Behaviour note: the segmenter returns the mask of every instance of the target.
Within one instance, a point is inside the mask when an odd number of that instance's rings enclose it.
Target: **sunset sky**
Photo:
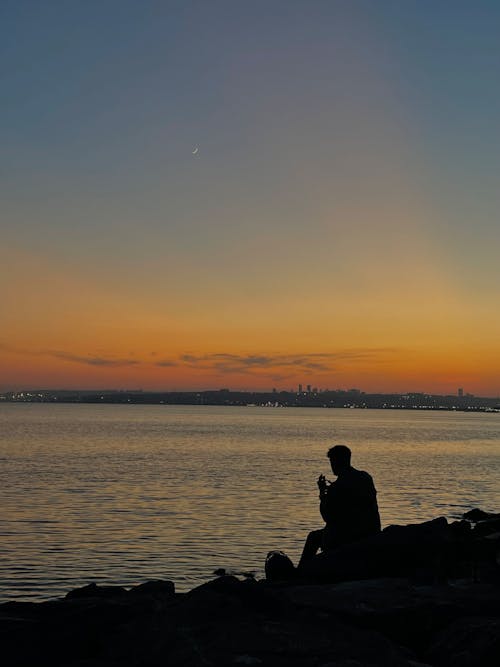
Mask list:
[[[175,1],[133,0],[2,0],[0,7],[1,82],[0,390],[35,388],[250,389],[294,389],[299,382],[325,388],[359,388],[366,391],[419,391],[500,395],[500,82],[500,4],[494,1],[430,0]]]

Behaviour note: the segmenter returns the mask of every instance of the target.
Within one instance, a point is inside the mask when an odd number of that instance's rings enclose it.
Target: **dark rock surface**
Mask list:
[[[0,663],[6,667],[151,667],[169,666],[196,667],[252,665],[266,667],[419,667],[491,667],[500,665],[500,583],[497,569],[483,571],[478,582],[477,571],[469,566],[461,579],[441,578],[429,582],[414,576],[380,576],[376,578],[328,583],[298,579],[286,582],[257,581],[226,574],[187,593],[177,594],[171,581],[150,581],[130,589],[91,584],[71,592],[63,599],[39,603],[11,602],[0,605]],[[454,545],[476,529],[459,526],[451,531],[441,522],[422,528],[425,533],[437,531],[440,545]],[[394,530],[391,536],[392,544],[400,543],[404,531]],[[428,561],[434,563],[434,542],[430,541]],[[416,528],[407,532],[413,542],[420,530]],[[471,554],[467,549],[456,560]],[[368,551],[363,557],[368,563],[371,555]],[[401,554],[414,556],[403,548]]]
[[[408,577],[421,582],[434,582],[471,575],[476,579],[490,571],[497,569],[500,547],[500,523],[498,517],[478,510],[466,514],[464,519],[449,524],[444,516],[418,524],[388,526],[379,533],[361,541],[344,545],[332,551],[321,553],[305,563],[297,571],[295,575],[304,580],[326,583],[382,577]]]
[[[417,585],[406,580],[393,578],[326,584],[273,584],[224,576],[184,594],[175,594],[168,582],[150,582],[127,593],[105,598],[93,587],[94,597],[67,597],[61,600],[39,603],[12,602],[0,605],[0,628],[2,664],[8,667],[43,665],[74,667],[150,667],[166,665],[193,667],[241,665],[330,667],[379,666],[409,667],[419,665],[471,667],[500,665],[500,585],[496,582],[474,583],[467,579],[444,585]]]

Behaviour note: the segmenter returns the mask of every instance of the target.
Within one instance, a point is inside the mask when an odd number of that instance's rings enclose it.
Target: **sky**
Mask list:
[[[355,387],[365,391],[456,393],[459,387],[476,395],[500,396],[499,221],[500,187],[500,5],[493,1],[431,0],[175,1],[137,0],[0,0],[0,198],[0,389],[69,388],[196,390],[219,388],[261,390],[297,388],[298,383],[333,389]]]

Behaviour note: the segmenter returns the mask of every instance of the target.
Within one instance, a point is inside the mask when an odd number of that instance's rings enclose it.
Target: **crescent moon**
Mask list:
[[[198,153],[199,149],[197,146],[192,152],[193,155],[196,155]]]

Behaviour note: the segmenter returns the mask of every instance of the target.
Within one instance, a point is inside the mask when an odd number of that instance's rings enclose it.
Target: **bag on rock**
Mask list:
[[[285,553],[279,550],[273,550],[268,553],[265,562],[265,573],[267,581],[284,581],[289,580],[295,577],[296,571],[292,561]]]

